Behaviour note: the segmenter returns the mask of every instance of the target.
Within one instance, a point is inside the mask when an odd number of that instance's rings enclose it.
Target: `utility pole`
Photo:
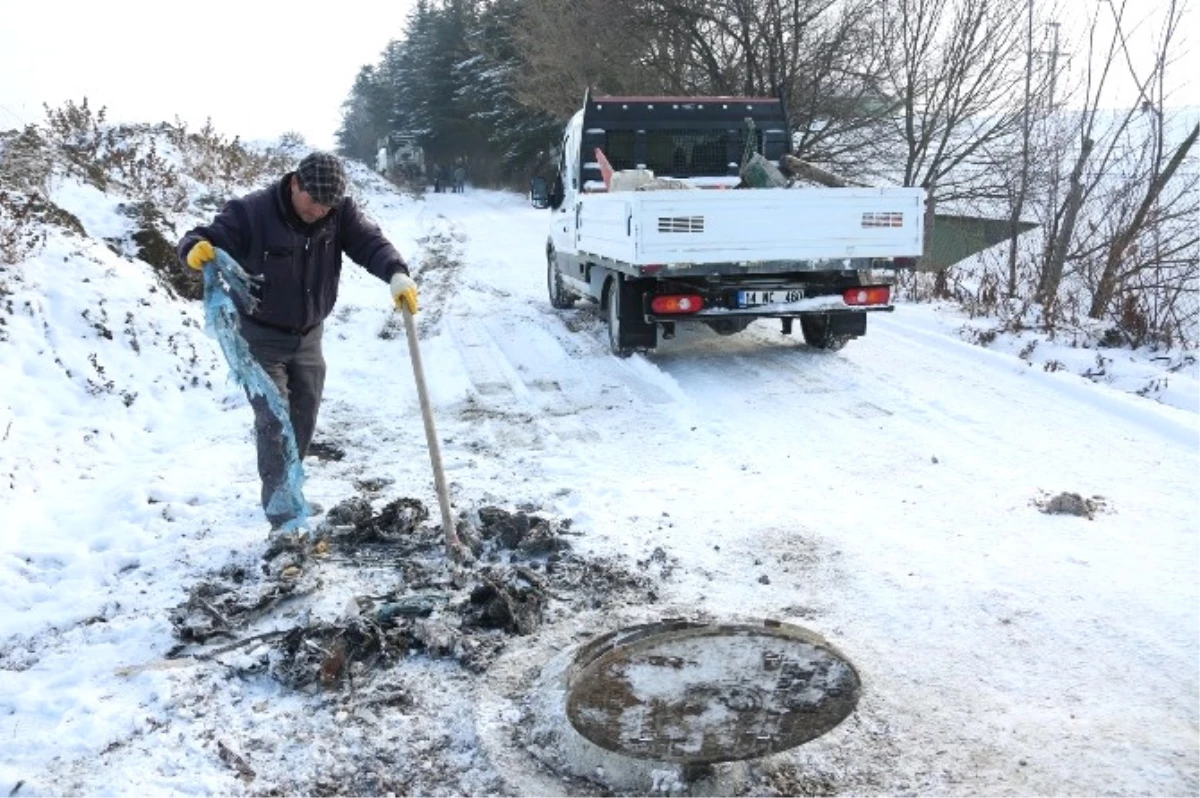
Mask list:
[[[1024,93],[1022,108],[1022,137],[1021,168],[1017,190],[1010,216],[1010,234],[1008,264],[1007,297],[1014,298],[1017,293],[1018,271],[1018,239],[1021,231],[1020,223],[1024,210],[1028,186],[1031,155],[1030,150],[1032,93],[1031,88],[1034,56],[1033,25],[1033,0],[1027,0],[1026,63]]]
[[[1052,48],[1049,54],[1051,58],[1050,65],[1049,110],[1053,113],[1056,100],[1055,99],[1057,72],[1057,62],[1059,54],[1059,36],[1061,23],[1057,22],[1051,22],[1047,25],[1053,29],[1053,33]]]
[[[1059,37],[1061,22],[1051,22],[1047,24],[1053,30],[1052,47],[1049,53],[1050,59],[1050,72],[1048,116],[1052,123],[1051,129],[1055,144],[1050,149],[1052,154],[1051,163],[1050,192],[1050,228],[1048,238],[1047,255],[1057,237],[1058,225],[1058,206],[1057,202],[1060,164],[1062,155],[1057,146],[1058,132],[1056,109],[1057,62],[1059,55]]]

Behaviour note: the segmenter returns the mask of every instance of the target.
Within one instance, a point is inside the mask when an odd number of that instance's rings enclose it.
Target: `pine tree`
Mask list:
[[[378,139],[388,131],[384,109],[387,102],[387,89],[379,82],[374,67],[364,66],[360,70],[349,97],[343,104],[343,119],[336,136],[338,153],[373,165]]]
[[[495,179],[508,183],[515,181],[521,183],[546,160],[560,133],[565,120],[556,119],[544,112],[526,107],[516,100],[514,82],[523,62],[511,32],[520,19],[522,0],[496,0],[482,12],[468,40],[473,55],[458,66],[462,103],[470,109],[471,116],[485,133],[495,166],[491,171]]]

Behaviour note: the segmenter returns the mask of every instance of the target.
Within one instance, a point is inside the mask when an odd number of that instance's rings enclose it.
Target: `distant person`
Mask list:
[[[460,164],[454,169],[453,176],[454,193],[461,193],[464,191],[465,183],[465,166]]]
[[[441,193],[444,180],[444,168],[440,165],[436,165],[433,167],[434,189],[435,193]]]
[[[347,182],[342,162],[332,154],[314,151],[274,184],[227,203],[211,223],[187,232],[176,249],[181,262],[198,271],[216,257],[214,247],[224,250],[249,273],[265,278],[256,289],[260,302],[252,314],[240,306],[240,332],[252,353],[278,388],[288,408],[299,456],[303,460],[313,436],[323,392],[326,369],[322,351],[323,322],[336,303],[343,253],[389,285],[394,304],[416,314],[419,294],[403,257],[346,193]],[[261,502],[273,531],[295,519],[273,515],[268,503],[286,477],[286,452],[282,426],[262,396],[251,398],[255,421],[258,469],[262,484]]]

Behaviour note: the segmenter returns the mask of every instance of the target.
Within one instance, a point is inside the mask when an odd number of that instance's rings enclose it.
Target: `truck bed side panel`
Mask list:
[[[919,257],[923,252],[924,192],[921,188],[821,188],[809,189],[686,190],[632,191],[584,195],[579,198],[578,251],[634,265],[865,258]]]

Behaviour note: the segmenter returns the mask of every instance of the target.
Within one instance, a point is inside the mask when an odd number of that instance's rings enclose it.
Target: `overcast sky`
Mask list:
[[[210,117],[219,132],[249,139],[274,139],[285,131],[297,130],[314,146],[332,149],[342,107],[360,67],[375,64],[388,41],[401,37],[411,0],[339,0],[335,2],[252,0],[212,0],[183,8],[153,0],[112,0],[102,3],[61,0],[13,0],[5,9],[0,30],[0,131],[43,121],[43,101],[55,107],[87,97],[93,107],[107,106],[110,121],[157,122],[180,118],[196,127]],[[1081,36],[1087,16],[1107,7],[1093,0],[1061,0],[1062,56],[1081,68],[1086,50]],[[1200,73],[1195,44],[1189,41],[1178,48],[1181,58],[1173,70],[1173,84],[1185,86],[1175,101],[1195,105],[1200,98],[1193,76]],[[1166,0],[1130,2],[1130,18],[1142,18],[1147,8],[1164,8]],[[1139,43],[1155,32],[1154,25],[1133,34]]]
[[[16,0],[5,5],[0,26],[0,130],[43,121],[43,101],[55,108],[67,100],[81,101],[85,95],[93,107],[108,106],[111,121],[151,122],[171,121],[176,115],[197,127],[209,116],[219,132],[248,139],[273,138],[288,130],[300,131],[313,146],[332,148],[342,106],[362,65],[375,64],[389,40],[401,38],[411,0],[338,0],[334,2],[255,0],[214,0],[181,6],[156,0],[113,0],[99,3],[64,0]]]
[[[1066,67],[1078,73],[1085,68],[1088,54],[1087,32],[1092,19],[1097,19],[1093,64],[1097,74],[1112,38],[1114,10],[1124,9],[1123,26],[1133,68],[1140,80],[1145,81],[1153,64],[1159,39],[1163,32],[1163,20],[1171,0],[1058,0],[1058,13],[1051,13],[1048,2],[1039,11],[1060,22],[1060,57],[1067,60]],[[1176,9],[1184,9],[1184,20],[1174,37],[1170,51],[1173,62],[1167,70],[1166,90],[1169,106],[1200,105],[1200,90],[1194,78],[1200,73],[1200,37],[1196,32],[1196,0],[1175,0]],[[1111,107],[1133,102],[1137,95],[1137,89],[1125,60],[1118,58],[1106,82],[1105,104]],[[1059,86],[1065,90],[1072,83],[1069,79]],[[1036,12],[1043,0],[1034,0]],[[1048,34],[1045,47],[1049,48]]]

